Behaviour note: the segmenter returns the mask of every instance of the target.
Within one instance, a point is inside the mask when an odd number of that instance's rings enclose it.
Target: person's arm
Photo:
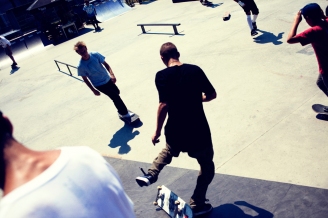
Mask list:
[[[204,92],[202,97],[203,101],[204,102],[208,102],[216,98],[217,97],[217,93],[215,91],[210,95],[206,95]]]
[[[287,38],[287,43],[292,44],[298,43],[300,42],[300,38],[296,37],[295,38],[297,31],[297,29],[299,25],[302,20],[302,18],[301,11],[299,11],[295,17],[294,22],[290,31]]]
[[[156,129],[154,135],[152,137],[152,142],[154,145],[158,142],[159,142],[158,138],[160,137],[162,128],[167,115],[168,109],[168,107],[166,103],[162,102],[160,102],[158,108],[157,114],[157,118]]]
[[[99,96],[100,94],[100,92],[94,88],[87,77],[88,76],[82,76],[82,80],[83,79],[85,83],[96,96]]]
[[[114,83],[116,83],[116,78],[112,70],[109,65],[105,60],[102,64],[103,64],[109,73],[112,81]]]
[[[199,68],[199,77],[198,79],[200,87],[201,85],[202,97],[202,101],[204,102],[208,102],[216,98],[217,96],[217,94],[214,88],[209,80],[201,68]]]

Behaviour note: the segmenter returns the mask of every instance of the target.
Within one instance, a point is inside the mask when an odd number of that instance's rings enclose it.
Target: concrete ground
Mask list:
[[[317,62],[311,46],[290,45],[285,42],[297,11],[311,1],[301,0],[278,0],[274,1],[256,0],[260,13],[257,20],[259,35],[251,37],[244,12],[233,0],[213,1],[213,7],[204,7],[197,1],[174,4],[167,0],[158,0],[134,7],[131,11],[100,24],[104,29],[100,32],[90,32],[60,44],[27,54],[15,56],[20,68],[16,72],[11,71],[9,58],[0,61],[0,109],[10,117],[15,127],[15,137],[29,147],[35,149],[51,149],[62,146],[88,145],[103,155],[149,165],[166,143],[162,133],[159,144],[154,147],[150,139],[154,131],[158,100],[154,79],[156,72],[164,68],[159,56],[160,44],[170,41],[176,44],[181,54],[181,62],[200,65],[219,94],[217,99],[204,105],[205,110],[211,130],[215,153],[214,161],[218,175],[293,185],[321,190],[328,189],[328,171],[327,122],[311,110],[311,105],[317,103],[328,104],[327,98],[317,87],[315,82],[318,74]],[[83,82],[59,72],[54,62],[56,60],[76,66],[80,57],[73,51],[73,45],[80,40],[85,41],[89,50],[103,54],[115,73],[122,98],[130,110],[139,114],[143,125],[137,129],[123,123],[118,117],[112,102],[104,95],[96,97]],[[174,160],[170,166],[190,170],[199,170],[197,162],[183,154]],[[178,28],[180,35],[173,35],[173,27],[146,27],[147,33],[143,35],[137,23],[172,23],[182,23]],[[231,12],[231,19],[224,22],[221,17],[227,11]],[[306,29],[307,25],[303,20],[298,31]],[[318,0],[322,8],[326,7],[328,1]],[[138,165],[135,165],[134,173],[139,174]],[[328,207],[327,200],[322,207],[326,211]],[[225,189],[214,182],[216,189]],[[125,182],[136,185],[133,179]],[[188,188],[194,189],[194,180]],[[120,168],[119,173],[124,174],[124,168]],[[301,217],[295,215],[278,217]],[[144,199],[146,203],[153,199]],[[168,177],[166,181],[174,182]],[[63,65],[62,70],[68,72]],[[71,71],[76,75],[76,69]],[[317,209],[314,203],[312,209]],[[298,210],[296,205],[292,210]],[[210,188],[209,195],[213,195]]]

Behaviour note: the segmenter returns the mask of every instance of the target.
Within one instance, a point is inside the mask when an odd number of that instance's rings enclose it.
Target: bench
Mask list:
[[[145,33],[146,33],[145,28],[144,30],[144,26],[173,26],[173,28],[175,35],[178,35],[179,34],[177,30],[177,26],[180,26],[180,23],[174,23],[172,24],[137,24],[137,26],[141,26],[142,32]]]

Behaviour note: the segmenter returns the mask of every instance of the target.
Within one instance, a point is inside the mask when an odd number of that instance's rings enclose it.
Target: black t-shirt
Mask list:
[[[155,83],[159,94],[159,101],[168,104],[168,119],[165,128],[165,132],[166,140],[169,145],[177,150],[184,151],[189,151],[202,149],[206,147],[212,146],[210,129],[209,128],[203,108],[202,101],[202,92],[209,96],[215,92],[215,90],[200,67],[188,64],[182,64],[184,65],[169,67],[160,71],[156,75]]]

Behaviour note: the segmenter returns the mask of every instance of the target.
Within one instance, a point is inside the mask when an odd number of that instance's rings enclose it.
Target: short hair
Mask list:
[[[166,42],[168,43],[164,43],[161,47],[160,50],[160,54],[164,59],[169,60],[171,58],[178,59],[179,57],[179,53],[176,46],[172,43],[170,42]]]
[[[78,41],[74,46],[74,50],[76,51],[81,48],[83,47],[87,47],[86,46],[85,42],[81,41]]]
[[[301,12],[305,19],[309,18],[313,20],[320,20],[322,18],[323,12],[320,6],[316,3],[312,3],[308,4],[301,9]]]

